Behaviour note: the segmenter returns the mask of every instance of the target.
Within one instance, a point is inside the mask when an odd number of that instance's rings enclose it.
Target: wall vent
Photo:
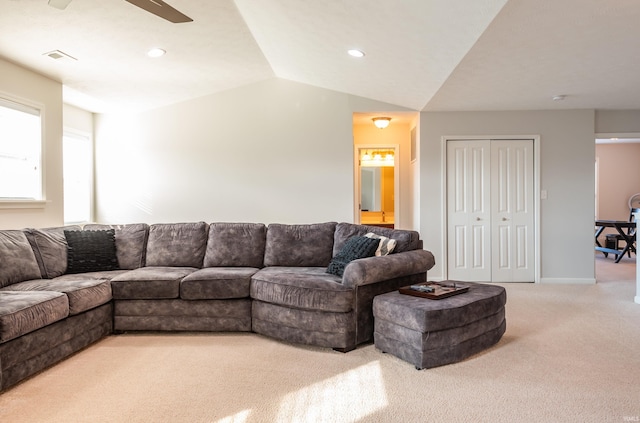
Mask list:
[[[59,50],[54,50],[43,54],[55,60],[66,61],[68,60],[77,61],[77,59]]]

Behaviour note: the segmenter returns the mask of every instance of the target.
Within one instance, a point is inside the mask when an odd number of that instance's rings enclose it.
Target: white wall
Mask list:
[[[595,281],[593,240],[594,220],[594,159],[595,155],[594,128],[594,110],[572,110],[568,111],[476,112],[421,112],[420,132],[421,185],[420,189],[421,231],[425,249],[431,250],[436,258],[436,265],[430,272],[430,276],[436,278],[444,276],[446,265],[442,260],[444,243],[443,230],[446,224],[443,203],[442,137],[461,135],[475,136],[510,135],[539,135],[541,142],[540,160],[541,188],[547,190],[549,199],[541,200],[541,270],[540,281],[545,282],[567,282],[586,283]]]
[[[93,113],[87,111],[64,103],[63,108],[63,120],[64,130],[69,130],[79,132],[93,136]]]
[[[595,116],[595,133],[640,133],[640,110],[597,110]]]
[[[36,227],[57,226],[63,224],[63,192],[62,169],[62,88],[61,84],[38,74],[0,59],[0,95],[4,94],[16,99],[21,99],[41,105],[44,116],[43,135],[43,187],[46,203],[43,207],[22,209],[10,208],[4,208],[0,203],[0,229],[18,229],[26,227]]]
[[[101,222],[122,223],[132,222],[229,221],[300,223],[353,220],[353,149],[352,112],[386,110],[393,106],[277,78],[254,84],[135,115],[97,115],[95,123],[97,220]]]

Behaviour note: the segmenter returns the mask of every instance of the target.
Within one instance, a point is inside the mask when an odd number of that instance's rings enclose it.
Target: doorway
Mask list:
[[[397,195],[398,189],[397,165],[398,145],[376,145],[374,146],[357,146],[355,155],[358,159],[357,174],[358,208],[359,212],[358,223],[389,228],[396,228]]]
[[[417,224],[419,216],[416,205],[420,196],[416,188],[419,184],[420,176],[418,151],[415,140],[419,133],[419,112],[355,112],[353,116],[353,219],[353,223],[363,223],[361,209],[385,212],[384,221],[380,218],[377,219],[378,224],[400,229],[418,230]],[[384,160],[390,152],[393,157],[393,166],[385,166],[379,170],[381,175],[380,186],[385,180],[387,188],[385,198],[387,205],[383,211],[382,207],[373,209],[369,205],[362,206],[362,169],[369,166],[361,166],[361,156],[368,154],[372,159],[377,151],[380,156],[379,160]],[[389,125],[385,128],[380,128],[375,125],[374,118],[384,115],[390,119]],[[388,192],[393,186],[393,193]],[[378,194],[381,201],[383,194]],[[366,215],[363,220],[368,221]],[[374,172],[372,167],[369,172]]]
[[[595,216],[596,220],[628,220],[631,207],[640,207],[640,170],[636,165],[640,155],[640,133],[600,133],[596,135],[595,145]],[[600,282],[604,271],[600,267],[610,268],[606,265],[608,261],[613,262],[614,256],[610,254],[606,257],[600,252],[595,252],[595,260],[596,282]],[[634,267],[636,263],[636,255],[632,254],[621,257],[619,264],[625,262]],[[605,246],[605,237],[609,234],[616,234],[615,230],[607,228],[599,237],[599,242]]]
[[[449,279],[485,282],[534,282],[536,271],[536,251],[535,218],[536,214],[534,166],[534,139],[469,139],[463,140],[446,140],[447,194],[447,273]]]

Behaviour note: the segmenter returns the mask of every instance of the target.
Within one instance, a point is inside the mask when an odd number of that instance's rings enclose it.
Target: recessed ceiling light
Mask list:
[[[147,51],[147,55],[152,58],[155,58],[160,57],[166,54],[166,52],[164,49],[158,48],[151,48],[151,49]]]
[[[365,54],[363,51],[356,49],[350,49],[349,51],[348,49],[348,54],[352,56],[353,57],[361,58],[365,56]]]

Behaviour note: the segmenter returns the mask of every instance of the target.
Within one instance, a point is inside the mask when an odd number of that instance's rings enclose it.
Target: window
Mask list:
[[[91,221],[92,204],[93,166],[91,141],[90,136],[67,132],[66,130],[63,136],[63,167],[64,189],[64,219],[65,223],[82,223]]]
[[[41,159],[42,145],[41,114],[40,109],[8,100],[0,97],[0,200],[42,200],[42,180]]]

